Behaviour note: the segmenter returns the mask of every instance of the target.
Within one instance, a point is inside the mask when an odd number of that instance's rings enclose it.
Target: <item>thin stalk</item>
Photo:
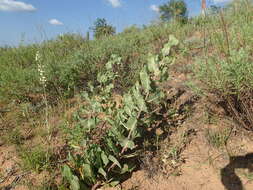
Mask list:
[[[49,136],[48,140],[50,141],[51,140],[50,127],[48,117],[49,119],[49,111],[48,107],[49,109],[47,98],[45,86],[43,84],[43,97],[46,108],[45,109],[45,122],[47,130]]]
[[[227,49],[227,56],[226,54],[227,62],[230,63],[231,63],[231,61],[229,57],[230,57],[230,49],[229,36],[227,28],[227,26],[224,16],[223,11],[220,11],[220,15],[222,26],[224,36],[226,41]]]

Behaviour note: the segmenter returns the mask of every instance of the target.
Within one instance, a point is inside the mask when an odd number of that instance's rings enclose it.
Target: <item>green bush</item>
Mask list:
[[[170,40],[164,47],[160,56],[150,55],[148,59],[148,63],[144,65],[139,73],[138,81],[126,92],[122,96],[118,94],[113,93],[114,86],[121,74],[114,69],[121,64],[121,58],[115,55],[107,62],[105,71],[97,73],[97,86],[90,85],[90,91],[83,94],[85,105],[81,107],[75,117],[78,122],[76,128],[68,130],[69,138],[69,144],[74,149],[69,156],[69,164],[64,166],[62,173],[65,178],[69,183],[72,190],[76,190],[83,189],[87,186],[100,186],[106,184],[114,185],[118,184],[121,177],[127,173],[132,172],[135,167],[134,159],[138,157],[141,147],[138,143],[138,139],[143,139],[145,128],[151,127],[159,124],[163,120],[162,111],[166,110],[165,95],[160,85],[168,79],[168,66],[174,59],[168,56],[170,52],[171,47],[178,44],[178,40],[174,37],[170,35]]]

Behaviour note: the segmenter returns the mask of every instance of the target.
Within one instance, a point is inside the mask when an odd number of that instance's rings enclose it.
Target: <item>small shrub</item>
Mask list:
[[[22,165],[23,168],[29,170],[33,170],[37,172],[41,172],[41,171],[46,169],[50,169],[52,165],[51,164],[52,155],[50,151],[47,151],[42,148],[44,147],[37,146],[37,147],[30,150],[26,149],[27,148],[21,147],[19,150],[19,154],[22,161],[21,165]]]
[[[216,148],[220,148],[225,146],[226,145],[229,138],[230,132],[230,131],[226,129],[227,130],[219,131],[215,131],[207,130],[206,135],[207,141],[208,139],[209,144]]]
[[[147,65],[144,65],[139,74],[139,79],[127,92],[122,95],[113,93],[115,83],[119,77],[119,73],[114,71],[117,66],[121,64],[121,58],[114,56],[106,65],[106,71],[97,74],[97,86],[90,85],[89,92],[83,93],[85,104],[75,115],[78,124],[74,130],[70,129],[71,133],[69,142],[70,146],[74,148],[73,152],[69,156],[69,164],[64,166],[62,172],[63,176],[69,182],[71,190],[77,190],[86,187],[97,187],[106,184],[113,186],[119,183],[121,177],[127,173],[132,172],[135,167],[134,161],[139,154],[141,147],[138,143],[138,139],[143,139],[145,127],[158,126],[163,117],[162,110],[166,110],[165,97],[161,84],[168,79],[168,64],[175,60],[169,55],[171,47],[178,44],[178,40],[174,37],[170,35],[170,40],[165,46],[159,56],[150,55]]]

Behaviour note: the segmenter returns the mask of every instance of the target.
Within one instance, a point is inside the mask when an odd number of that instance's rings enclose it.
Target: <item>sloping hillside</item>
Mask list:
[[[190,19],[185,25],[176,22],[155,24],[142,29],[133,27],[119,34],[97,40],[88,40],[76,35],[68,34],[61,36],[54,40],[34,45],[0,49],[0,190],[48,189],[70,190],[87,189],[121,189],[128,190],[172,189],[236,190],[253,190],[253,82],[252,50],[253,46],[253,5],[247,1],[235,1],[224,10],[218,13]]]

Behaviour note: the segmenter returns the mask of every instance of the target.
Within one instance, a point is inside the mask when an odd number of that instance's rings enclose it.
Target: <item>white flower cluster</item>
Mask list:
[[[37,51],[35,56],[35,60],[36,62],[40,62],[41,60],[41,56],[39,51]]]
[[[40,77],[40,81],[43,86],[46,87],[46,83],[47,81],[45,75],[45,71],[44,66],[45,65],[41,64],[41,55],[39,51],[36,52],[35,60],[38,64],[38,70]]]

